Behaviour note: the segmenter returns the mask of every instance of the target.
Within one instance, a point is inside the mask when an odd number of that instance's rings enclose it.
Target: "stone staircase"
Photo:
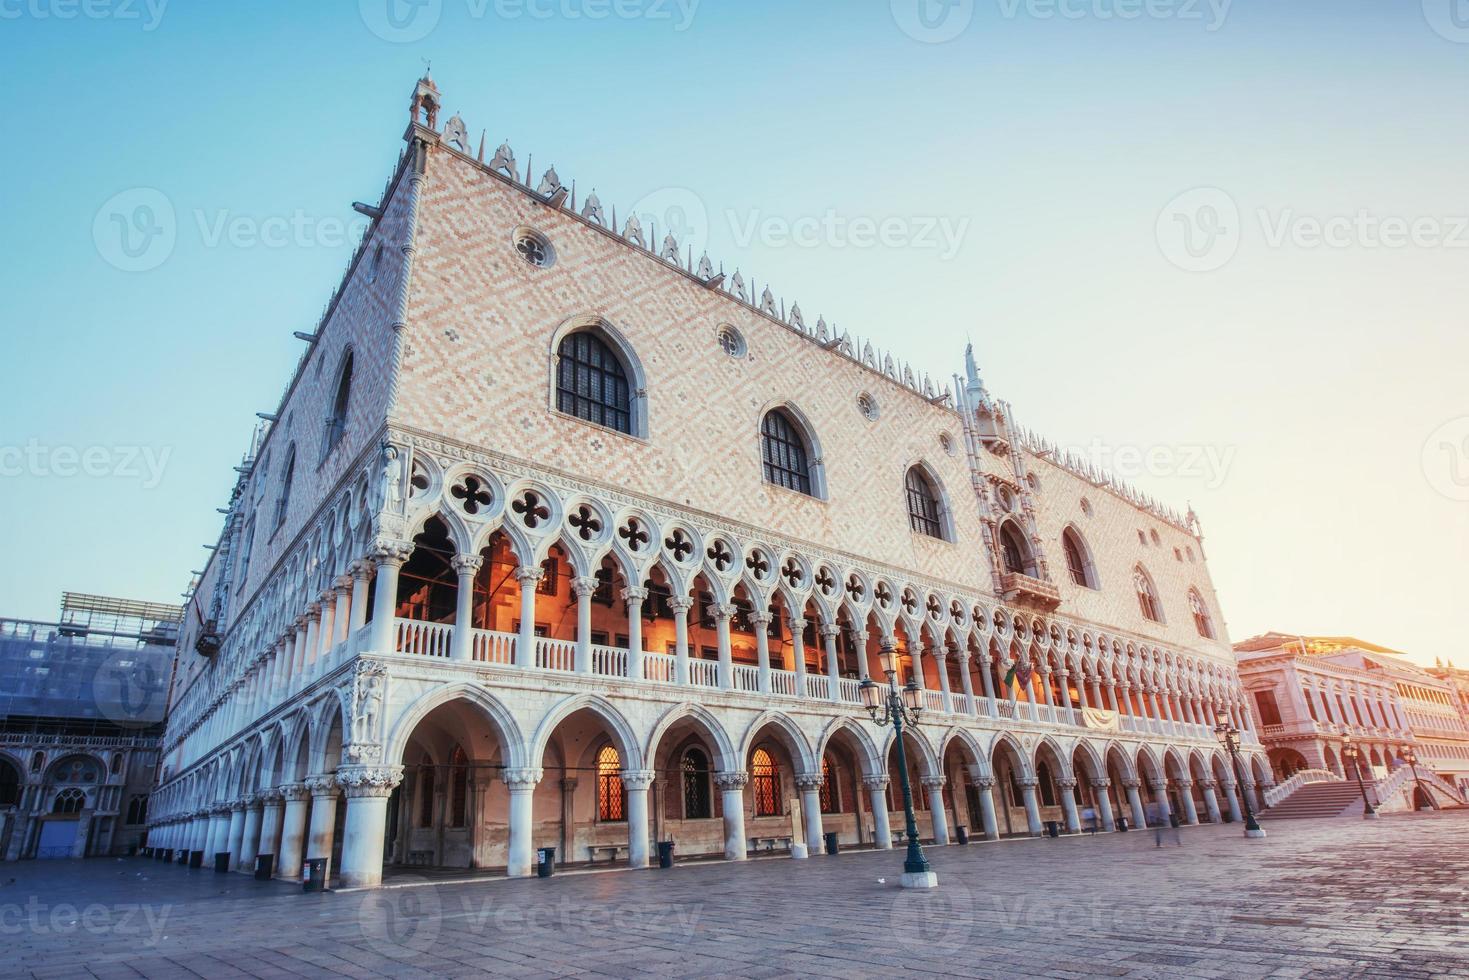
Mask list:
[[[1272,819],[1313,818],[1330,818],[1351,815],[1361,816],[1362,810],[1361,793],[1355,781],[1333,780],[1306,783],[1276,804],[1267,809],[1264,815]]]

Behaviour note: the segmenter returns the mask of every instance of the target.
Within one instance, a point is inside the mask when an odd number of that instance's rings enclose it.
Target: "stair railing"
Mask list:
[[[1336,781],[1341,781],[1335,773],[1325,769],[1305,769],[1299,771],[1287,779],[1265,790],[1263,794],[1267,808],[1273,807],[1309,783]]]

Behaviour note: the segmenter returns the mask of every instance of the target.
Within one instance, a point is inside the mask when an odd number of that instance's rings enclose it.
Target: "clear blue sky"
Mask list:
[[[1152,1],[1156,16],[1125,17],[1137,0],[998,0],[917,6],[916,0],[796,3],[670,0],[376,0],[301,3],[101,2],[90,18],[61,0],[0,2],[0,70],[12,115],[3,159],[0,290],[7,368],[0,398],[0,504],[9,559],[0,571],[0,615],[50,617],[64,588],[172,601],[204,560],[256,411],[274,408],[301,347],[290,332],[311,329],[352,249],[339,235],[354,199],[375,200],[398,152],[413,82],[429,57],[447,105],[494,146],[501,140],[625,212],[642,199],[655,214],[682,213],[716,258],[772,284],[776,293],[946,376],[972,337],[992,391],[1013,402],[1021,421],[1075,447],[1160,449],[1181,465],[1197,446],[1226,463],[1203,473],[1165,462],[1133,481],[1167,501],[1196,506],[1233,637],[1271,629],[1342,633],[1467,663],[1469,495],[1469,232],[1454,220],[1469,215],[1469,18],[1452,20],[1449,0]],[[173,212],[171,246],[129,258],[111,221],[117,194],[148,228]],[[1428,219],[1416,243],[1387,248],[1373,229],[1393,220]],[[864,245],[845,222],[891,222],[888,244]],[[1313,220],[1341,233],[1341,246],[1314,243]],[[61,447],[94,451],[87,476]]]

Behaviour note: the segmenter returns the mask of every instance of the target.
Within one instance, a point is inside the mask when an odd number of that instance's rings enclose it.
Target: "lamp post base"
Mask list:
[[[925,889],[938,887],[938,875],[934,872],[928,871],[926,872],[906,872],[902,874],[900,882],[902,888]]]
[[[1253,829],[1246,829],[1243,835],[1247,838],[1257,839],[1266,837],[1266,831],[1262,828],[1257,828]]]
[[[1368,820],[1375,820],[1379,818],[1379,815],[1375,809],[1366,809],[1363,814],[1363,819]]]

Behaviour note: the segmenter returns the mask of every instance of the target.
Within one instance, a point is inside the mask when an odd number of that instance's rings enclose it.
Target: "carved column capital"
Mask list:
[[[572,579],[571,583],[574,593],[578,599],[590,598],[595,592],[600,583],[595,577],[587,576],[580,576]]]
[[[333,799],[337,796],[338,788],[335,778],[329,774],[318,774],[309,776],[304,780],[304,784],[314,799],[328,800]]]
[[[748,784],[749,776],[747,772],[741,771],[726,771],[714,773],[713,778],[714,784],[722,790],[736,789],[741,790]]]
[[[512,791],[526,791],[533,790],[543,776],[543,771],[539,766],[514,769],[507,769],[502,772],[502,779]]]
[[[451,566],[457,575],[477,573],[483,566],[484,558],[480,555],[473,555],[457,554],[450,559]]]
[[[885,791],[889,783],[889,779],[888,775],[879,774],[875,775],[863,775],[862,780],[863,786],[870,791]]]
[[[798,788],[804,790],[813,790],[820,789],[824,783],[824,776],[819,773],[803,773],[795,775],[794,780]]]
[[[376,797],[387,797],[402,780],[403,770],[402,766],[348,766],[337,769],[336,781],[347,798]]]
[[[276,788],[272,788],[261,791],[258,796],[262,804],[267,806],[274,805],[280,805],[283,800],[283,794],[281,790]]]
[[[1111,779],[1108,777],[1094,777],[1091,781],[1092,787],[1099,789],[1105,789],[1111,786]]]
[[[684,613],[685,614],[693,607],[694,601],[691,597],[685,596],[674,596],[669,599],[668,603],[672,612],[676,614]]]
[[[648,789],[656,778],[656,772],[652,770],[625,770],[620,773],[623,786],[629,790],[639,791]]]
[[[523,588],[531,588],[540,582],[544,576],[544,570],[538,566],[521,566],[516,569],[514,574],[516,579]]]
[[[305,783],[288,783],[282,785],[278,788],[286,802],[298,802],[306,800],[312,795]]]
[[[927,789],[941,789],[946,785],[947,781],[946,777],[942,776],[924,776],[920,778],[921,785]]]
[[[1056,780],[1057,787],[1064,790],[1074,790],[1078,784],[1078,779],[1071,777],[1061,777]]]
[[[646,588],[638,587],[629,587],[623,589],[621,593],[622,600],[627,603],[643,603],[648,597],[650,592]]]

